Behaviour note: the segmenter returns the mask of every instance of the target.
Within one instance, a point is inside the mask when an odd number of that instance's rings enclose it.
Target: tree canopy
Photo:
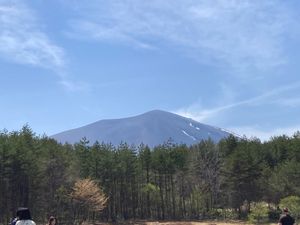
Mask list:
[[[152,149],[145,145],[131,146],[125,143],[115,146],[104,143],[89,143],[84,139],[75,145],[61,144],[46,136],[37,136],[28,126],[24,126],[20,131],[9,132],[5,131],[0,132],[0,222],[6,222],[13,217],[18,206],[26,206],[30,208],[34,219],[44,222],[49,215],[55,215],[62,221],[72,221],[78,218],[96,220],[157,219],[192,219],[215,218],[246,218],[251,211],[251,206],[257,202],[257,207],[267,203],[276,206],[288,196],[300,197],[300,139],[298,133],[291,137],[283,136],[275,137],[265,143],[257,139],[242,139],[231,136],[217,143],[207,139],[191,146],[173,144],[169,141]]]

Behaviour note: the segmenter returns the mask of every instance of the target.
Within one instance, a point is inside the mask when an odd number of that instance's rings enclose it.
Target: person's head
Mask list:
[[[18,208],[17,212],[17,216],[19,220],[31,220],[31,215],[29,210],[30,209],[21,207],[19,208]]]
[[[286,207],[284,208],[283,209],[283,213],[288,214],[289,213],[289,209]]]
[[[57,219],[53,216],[52,215],[49,219],[49,220],[48,224],[51,225],[57,225]]]

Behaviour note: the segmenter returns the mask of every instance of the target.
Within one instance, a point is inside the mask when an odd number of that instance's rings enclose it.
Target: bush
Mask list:
[[[300,218],[300,197],[298,196],[288,196],[288,197],[281,199],[280,203],[279,205],[281,209],[285,208],[286,206],[289,210],[291,215],[297,218]]]
[[[238,216],[238,212],[236,210],[228,208],[223,209],[219,208],[221,209],[217,209],[219,216],[219,218],[221,218],[225,220],[237,220],[239,215]]]
[[[264,202],[253,202],[255,203],[251,203],[250,209],[250,213],[248,217],[248,218],[251,223],[258,224],[265,223],[268,219],[269,214],[269,210],[268,203]]]

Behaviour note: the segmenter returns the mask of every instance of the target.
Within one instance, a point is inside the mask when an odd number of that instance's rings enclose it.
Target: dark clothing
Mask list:
[[[279,223],[281,223],[283,225],[294,225],[295,221],[293,217],[292,217],[288,214],[286,215],[284,215],[280,217]]]
[[[30,212],[28,208],[27,208],[22,207],[18,208],[17,212],[17,216],[19,219],[20,220],[31,220],[31,216]]]

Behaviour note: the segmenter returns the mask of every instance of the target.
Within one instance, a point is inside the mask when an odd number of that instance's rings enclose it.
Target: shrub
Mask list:
[[[285,208],[286,206],[289,210],[291,215],[292,215],[297,218],[300,218],[300,197],[298,196],[289,196],[282,199],[281,200],[279,205],[281,209]]]
[[[251,223],[258,224],[264,223],[268,220],[269,210],[268,203],[264,202],[253,202],[255,203],[251,203],[250,209],[250,213],[248,217],[248,218]]]

